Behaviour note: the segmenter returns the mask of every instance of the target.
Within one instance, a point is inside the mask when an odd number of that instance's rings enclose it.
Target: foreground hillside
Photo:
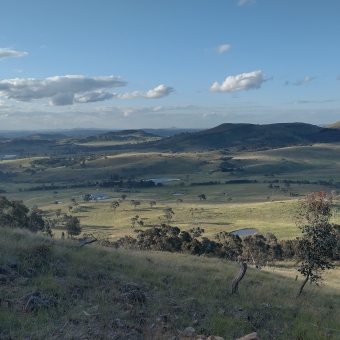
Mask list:
[[[222,336],[226,339],[234,339],[256,330],[262,339],[338,339],[339,302],[340,292],[334,289],[329,279],[319,288],[309,286],[303,296],[295,299],[300,282],[295,280],[296,271],[287,271],[285,276],[279,275],[276,267],[260,270],[249,268],[239,287],[239,295],[230,295],[230,282],[239,270],[237,263],[181,254],[149,252],[102,248],[93,244],[80,247],[75,242],[58,240],[54,244],[22,230],[11,230],[0,228],[0,339],[9,339],[195,339],[197,334]],[[186,327],[193,327],[196,335],[184,337]]]

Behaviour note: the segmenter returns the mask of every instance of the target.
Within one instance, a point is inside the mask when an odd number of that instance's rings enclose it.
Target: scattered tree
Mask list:
[[[115,202],[111,202],[111,208],[112,210],[116,210],[117,206],[118,208],[119,206],[120,205],[118,201],[113,201]]]
[[[134,209],[135,208],[141,204],[141,202],[139,201],[134,200],[133,205],[134,205]]]
[[[55,213],[57,218],[59,218],[61,214],[61,209],[56,209],[56,212]]]
[[[150,207],[154,207],[152,206],[156,205],[156,201],[152,200],[149,202]]]
[[[72,216],[68,216],[67,218],[66,225],[66,229],[69,236],[70,234],[71,238],[76,235],[79,235],[81,232],[80,220],[76,217]]]
[[[83,197],[84,202],[89,202],[91,195],[89,194],[85,194]]]
[[[331,215],[331,206],[332,202],[331,198],[327,198],[327,194],[324,190],[319,192],[315,192],[307,196],[304,200],[300,202],[300,210],[297,219],[297,226],[301,229],[303,236],[297,239],[298,243],[298,250],[299,266],[298,270],[305,278],[299,290],[298,296],[301,294],[305,285],[309,281],[318,284],[321,278],[321,271],[334,268],[332,257],[333,251],[336,247],[336,238],[334,229],[329,222]]]
[[[172,218],[175,213],[173,211],[171,207],[167,207],[163,209],[164,216],[165,218],[168,222],[168,223],[170,222]]]
[[[132,219],[131,217],[131,228],[134,228],[135,227],[135,223],[138,221],[139,217],[137,214],[136,217],[135,215]]]

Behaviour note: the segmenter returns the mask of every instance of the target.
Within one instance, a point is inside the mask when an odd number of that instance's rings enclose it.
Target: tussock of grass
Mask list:
[[[81,248],[73,248],[56,245],[52,246],[41,238],[22,230],[11,230],[0,228],[0,266],[17,263],[16,277],[0,285],[0,339],[19,339],[23,338],[38,339],[168,339],[176,335],[177,331],[192,326],[201,334],[222,336],[229,340],[256,330],[262,339],[336,339],[340,333],[329,329],[338,329],[339,309],[338,304],[340,293],[334,286],[315,289],[311,285],[299,299],[295,298],[299,283],[295,281],[295,271],[280,275],[277,270],[259,271],[249,268],[239,287],[239,296],[232,296],[230,282],[239,269],[236,263],[210,258],[178,254],[107,249],[92,244]],[[48,303],[47,307],[25,308],[22,298],[27,294],[39,294],[39,299]],[[36,249],[44,249],[46,245],[51,251],[42,266],[38,261],[40,254]],[[31,267],[33,275],[29,276],[23,274]]]

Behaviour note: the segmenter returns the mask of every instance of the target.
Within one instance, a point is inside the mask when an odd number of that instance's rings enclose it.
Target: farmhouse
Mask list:
[[[91,200],[103,200],[111,198],[111,197],[105,194],[99,193],[95,193],[97,194],[93,194],[88,198]]]

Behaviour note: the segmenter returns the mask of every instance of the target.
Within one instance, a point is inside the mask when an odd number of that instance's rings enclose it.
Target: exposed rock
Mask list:
[[[126,300],[130,302],[131,303],[136,302],[145,303],[146,299],[146,297],[144,293],[142,291],[138,290],[133,290],[128,292],[127,292],[120,295],[119,299],[122,300]]]
[[[212,335],[208,337],[207,340],[225,340],[223,337],[215,336]]]
[[[260,339],[257,333],[255,332],[250,334],[249,334],[243,337],[236,339],[239,340],[258,340]]]
[[[218,312],[218,314],[223,315],[225,315],[226,311],[224,310],[226,309],[220,308]]]
[[[266,308],[271,308],[271,305],[268,303],[262,303],[262,306]]]
[[[196,331],[193,327],[188,327],[183,331],[183,335],[187,337],[189,337],[194,335]]]
[[[130,282],[118,288],[124,294],[122,294],[117,298],[120,300],[124,300],[129,302],[130,303],[134,303],[138,302],[141,303],[145,303],[146,299],[146,295],[145,294],[141,289],[141,287],[137,284]]]

